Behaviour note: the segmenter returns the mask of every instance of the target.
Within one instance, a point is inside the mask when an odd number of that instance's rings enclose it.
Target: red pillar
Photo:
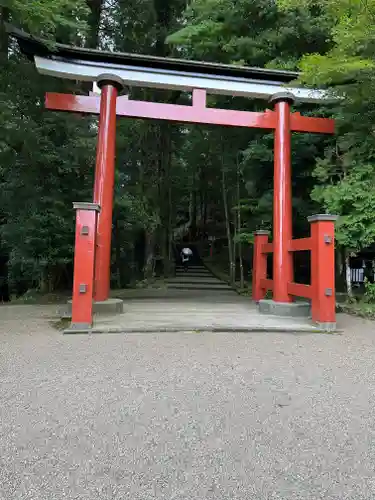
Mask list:
[[[260,230],[255,232],[254,237],[253,263],[252,278],[252,297],[255,302],[259,302],[260,300],[264,299],[266,292],[261,286],[261,280],[267,278],[267,254],[262,252],[262,248],[264,244],[268,243],[268,231]]]
[[[291,140],[290,117],[290,106],[293,102],[293,96],[288,93],[280,93],[272,97],[271,102],[275,104],[275,110],[277,117],[274,145],[274,195],[273,220],[273,300],[277,302],[291,302],[292,298],[288,293],[287,288],[288,282],[293,281],[293,266],[292,255],[289,251],[289,243],[292,238],[292,201],[291,178]]]
[[[75,253],[74,256],[74,277],[72,307],[72,319],[71,330],[92,328],[92,310],[94,278],[94,269],[97,215],[100,210],[98,204],[88,203],[73,203],[76,214]]]
[[[312,248],[311,253],[311,286],[313,291],[312,306],[312,320],[325,330],[334,330],[336,326],[335,274],[335,256],[334,233],[334,226],[337,216],[325,214],[311,216],[308,219],[311,225]]]
[[[97,84],[101,89],[101,98],[97,149],[94,192],[94,202],[100,205],[101,209],[97,225],[97,244],[95,264],[95,278],[94,297],[96,301],[104,301],[109,298],[110,285],[111,244],[112,230],[112,220],[114,185],[115,169],[116,112],[116,102],[119,88],[121,87],[120,82],[114,77],[101,77]]]

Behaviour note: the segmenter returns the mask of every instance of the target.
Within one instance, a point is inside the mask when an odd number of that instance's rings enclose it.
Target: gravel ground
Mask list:
[[[240,334],[204,334],[200,333],[63,336],[49,325],[54,306],[1,306],[0,311],[0,498],[7,500],[85,500],[130,499],[134,500],[277,499],[373,500],[375,496],[375,415],[373,401],[375,390],[375,323],[347,317],[340,318],[346,328],[343,335],[254,333]]]

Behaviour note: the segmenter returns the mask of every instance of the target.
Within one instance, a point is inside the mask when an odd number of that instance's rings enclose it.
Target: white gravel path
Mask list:
[[[262,333],[222,334],[183,333],[64,336],[49,325],[54,306],[1,306],[0,311],[0,500],[147,500],[151,499],[180,500],[261,500],[278,499],[373,500],[375,496],[375,323],[344,317],[339,322],[347,327],[342,335]]]

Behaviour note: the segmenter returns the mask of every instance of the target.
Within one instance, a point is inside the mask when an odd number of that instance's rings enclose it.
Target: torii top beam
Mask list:
[[[6,26],[11,35],[16,38],[22,51],[35,61],[36,67],[41,74],[82,81],[97,81],[102,74],[114,75],[123,81],[124,85],[187,91],[191,92],[195,89],[202,89],[211,94],[238,96],[268,100],[272,96],[280,92],[289,91],[298,102],[313,103],[332,100],[332,96],[322,90],[305,88],[291,84],[299,76],[298,72],[286,71],[191,61],[134,54],[118,53],[73,47],[61,44],[55,44],[52,50],[44,42],[10,26]]]

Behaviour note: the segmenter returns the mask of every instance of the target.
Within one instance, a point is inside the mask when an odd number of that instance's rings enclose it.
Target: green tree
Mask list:
[[[84,0],[40,0],[36,2],[25,0],[1,0],[0,5],[3,21],[9,21],[35,34],[54,39],[56,35],[64,30],[67,33],[79,31],[84,32],[86,29],[86,19],[88,11],[87,6]]]
[[[168,42],[175,47],[186,57],[244,65],[290,69],[296,69],[302,57],[309,52],[325,53],[332,48],[331,20],[315,5],[282,9],[272,0],[260,0],[256,2],[249,0],[193,0],[186,11],[184,27],[169,37]],[[251,130],[236,130],[233,134],[226,130],[221,139],[226,150],[216,158],[219,163],[228,152],[231,158],[226,164],[231,185],[235,185],[237,173],[237,154],[241,159],[241,187],[240,191],[243,233],[247,239],[257,227],[270,228],[272,220],[273,179],[273,134]],[[316,181],[312,175],[316,156],[323,155],[325,145],[331,143],[324,137],[305,134],[293,135],[293,182],[294,236],[302,236],[309,230],[306,217],[316,210],[317,203],[309,198]],[[236,109],[263,110],[266,103],[237,98],[233,99],[220,97],[212,99],[211,105]],[[312,110],[305,106],[296,106],[298,110],[308,114],[321,114],[324,110],[318,109]],[[218,140],[213,132],[207,140],[211,143]],[[231,225],[232,233],[235,226]]]
[[[3,195],[1,208],[0,251],[2,262],[7,260],[9,278],[14,290],[20,292],[34,285],[45,291],[70,281],[70,271],[72,258],[73,226],[72,200],[87,199],[87,188],[92,182],[91,170],[94,148],[94,135],[88,120],[77,117],[45,113],[42,106],[45,90],[80,90],[73,84],[39,76],[33,64],[24,58],[10,40],[4,25],[8,22],[42,35],[52,41],[56,37],[67,42],[71,40],[83,40],[86,27],[86,15],[88,11],[84,2],[63,0],[31,2],[16,0],[2,3],[0,9],[1,70],[0,89],[0,119],[3,125],[0,132],[0,182]],[[4,265],[0,272],[5,273]]]
[[[332,48],[325,54],[318,54],[313,51],[302,56],[300,63],[302,72],[301,81],[312,86],[329,86],[332,93],[339,99],[333,109],[337,125],[337,138],[336,143],[328,147],[323,155],[317,160],[314,174],[318,182],[312,197],[321,204],[326,211],[338,214],[340,218],[337,224],[337,242],[344,251],[347,270],[346,274],[348,291],[351,291],[350,280],[349,256],[358,252],[373,244],[375,240],[375,229],[373,219],[373,204],[371,187],[375,181],[375,144],[373,124],[375,119],[375,88],[373,83],[375,75],[375,24],[375,1],[352,1],[346,0],[316,1],[307,0],[298,3],[305,9],[313,7],[320,9],[321,15],[331,26]],[[282,0],[282,4],[285,9],[294,8],[295,0]]]

